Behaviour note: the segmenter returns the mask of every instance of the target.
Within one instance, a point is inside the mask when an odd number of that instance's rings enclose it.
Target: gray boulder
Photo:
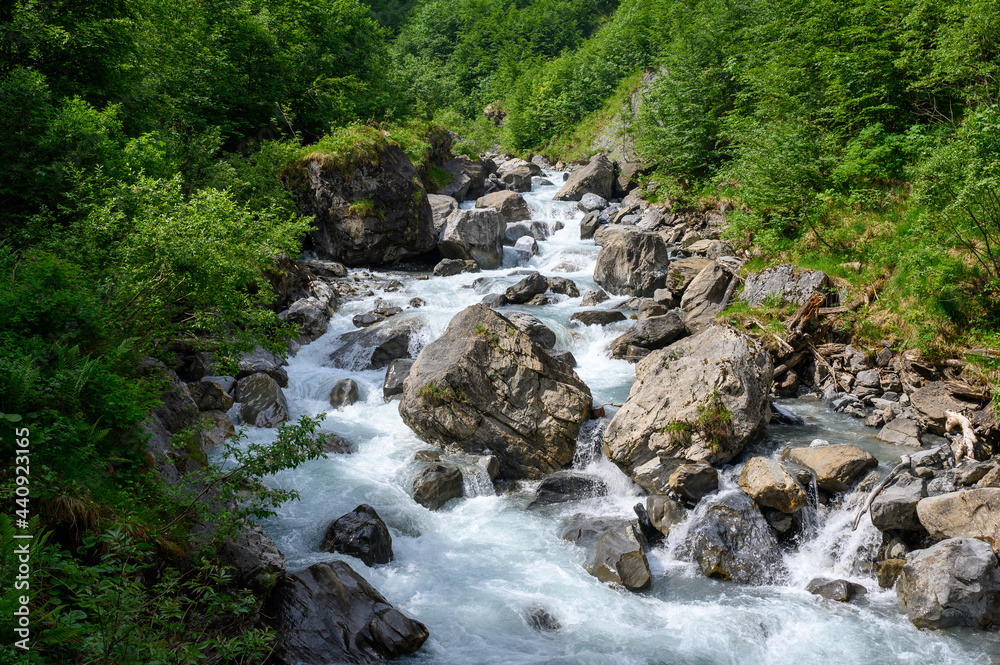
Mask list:
[[[608,207],[608,201],[602,197],[592,193],[586,193],[581,198],[578,204],[579,209],[586,213],[603,210]]]
[[[969,489],[923,498],[917,503],[916,510],[920,523],[934,539],[940,539],[960,537],[981,539],[988,544],[996,551],[1000,551],[1000,488]]]
[[[585,292],[581,300],[581,306],[586,307],[592,307],[610,299],[607,293],[600,289],[590,289]]]
[[[455,196],[460,200],[475,199],[485,194],[488,167],[482,161],[474,161],[465,156],[459,156],[442,163],[442,169],[452,175],[454,179],[439,192],[444,195]]]
[[[576,312],[570,316],[570,321],[576,321],[583,325],[599,325],[603,326],[626,320],[625,316],[621,311],[615,310],[587,310]]]
[[[299,343],[303,344],[316,340],[327,331],[329,318],[333,313],[333,308],[329,299],[325,304],[320,300],[312,296],[296,300],[288,309],[278,313],[278,318],[284,321],[299,324]]]
[[[876,458],[853,444],[833,444],[817,446],[790,448],[783,454],[783,458],[808,469],[814,474],[818,486],[829,492],[842,492],[847,490],[869,470],[879,465]]]
[[[607,488],[603,481],[596,477],[576,472],[564,471],[559,471],[545,478],[540,484],[532,500],[526,507],[529,511],[550,505],[586,499],[607,494]]]
[[[236,376],[237,380],[259,373],[265,373],[273,377],[280,387],[287,387],[288,383],[287,371],[283,368],[288,364],[285,359],[260,347],[258,347],[251,352],[242,354],[238,362]]]
[[[651,350],[655,350],[666,347],[681,338],[687,336],[687,330],[677,313],[670,312],[659,316],[652,316],[641,318],[627,331],[611,343],[612,356],[618,358],[634,356],[633,351],[635,347]]]
[[[351,370],[378,369],[386,367],[395,359],[413,357],[419,350],[427,330],[426,325],[419,318],[410,318],[406,315],[400,315],[363,329],[344,334],[340,338],[340,344],[329,356],[334,367]]]
[[[222,383],[210,379],[217,377],[206,377],[200,381],[188,383],[187,387],[190,395],[201,411],[218,410],[226,411],[233,406],[234,401]]]
[[[837,580],[831,580],[823,578],[817,578],[810,581],[806,586],[806,590],[815,595],[818,595],[829,600],[833,600],[839,602],[848,602],[856,598],[862,597],[867,594],[867,590],[864,586],[841,579]]]
[[[420,438],[433,444],[482,455],[487,450],[498,457],[504,476],[513,479],[542,477],[559,469],[572,459],[580,426],[589,416],[592,403],[590,390],[566,364],[552,357],[507,319],[490,309],[477,304],[464,310],[453,318],[444,334],[422,350],[404,386],[404,393],[399,409],[404,421]]]
[[[592,157],[588,165],[571,174],[564,186],[557,192],[553,199],[559,201],[580,201],[585,193],[593,193],[605,199],[611,199],[613,194],[614,170],[612,162],[603,154],[597,154]]]
[[[539,241],[547,239],[551,232],[548,224],[541,221],[522,221],[507,224],[503,240],[504,246],[514,246],[520,238],[527,236]]]
[[[359,398],[359,389],[358,385],[352,378],[339,379],[331,391],[330,398],[330,403],[334,408],[339,409],[357,402]]]
[[[383,396],[385,400],[401,397],[405,380],[408,376],[415,359],[397,359],[390,362],[387,368],[385,378],[383,384]]]
[[[438,247],[442,257],[454,259],[473,260],[483,269],[490,270],[501,266],[503,249],[503,239],[507,224],[498,211],[490,208],[469,210],[458,209],[450,215],[446,221]]]
[[[416,502],[431,510],[437,510],[450,500],[464,496],[464,490],[462,474],[456,466],[437,463],[425,467],[414,480],[413,489],[413,497]]]
[[[258,373],[241,379],[237,382],[235,397],[236,401],[240,403],[240,418],[243,423],[258,427],[272,428],[288,419],[288,407],[284,394],[277,382],[269,375],[262,373]]]
[[[536,296],[545,293],[548,289],[548,280],[538,272],[532,272],[526,276],[514,285],[507,288],[504,294],[508,303],[513,304],[521,304],[526,303]]]
[[[459,209],[459,205],[458,201],[450,196],[435,194],[429,194],[428,198],[432,211],[434,229],[436,238],[440,238],[441,233],[448,217],[454,212]]]
[[[699,501],[707,495],[717,490],[719,486],[719,479],[717,470],[709,464],[701,462],[694,462],[681,464],[672,471],[668,479],[668,485],[674,494],[682,499],[694,503]]]
[[[746,276],[741,299],[753,306],[758,306],[769,298],[774,298],[779,303],[790,303],[801,306],[817,291],[826,294],[831,288],[830,278],[822,271],[806,269],[787,264],[783,264],[752,273]]]
[[[806,493],[800,483],[778,462],[768,458],[757,456],[748,461],[741,472],[738,483],[741,489],[760,506],[775,509],[787,514],[795,513],[806,505],[807,501]]]
[[[927,549],[914,551],[908,554],[896,585],[898,596],[906,607],[909,620],[919,628],[942,629],[955,627],[990,628],[1000,625],[1000,572],[996,556],[987,544],[971,538],[950,538]]]
[[[433,269],[434,276],[451,276],[464,273],[477,273],[481,271],[480,267],[474,260],[450,259],[445,258],[441,260]]]
[[[886,424],[880,431],[876,438],[887,443],[916,447],[920,447],[921,443],[919,437],[919,428],[917,424],[913,419],[900,417],[901,418],[895,418]]]
[[[659,235],[619,227],[608,232],[604,237],[595,267],[594,281],[610,293],[624,295],[651,297],[655,291],[666,284],[669,252],[667,245]]]
[[[569,279],[561,277],[547,277],[549,292],[566,295],[571,298],[580,297],[579,289],[575,283]]]
[[[698,257],[689,257],[670,262],[667,274],[666,287],[670,290],[674,297],[679,300],[689,285],[705,267],[711,265],[712,261]]]
[[[372,506],[362,503],[352,511],[334,520],[327,528],[321,548],[325,551],[341,553],[356,557],[368,566],[387,563],[393,559],[392,540],[388,528]]]
[[[724,493],[693,516],[684,546],[707,577],[734,581],[744,584],[759,586],[776,583],[783,578],[786,572],[780,549],[774,535],[758,508],[748,496],[739,490]]]
[[[527,161],[515,158],[507,161],[497,167],[496,176],[511,190],[518,192],[530,192],[532,183],[530,179],[534,176],[542,176],[542,171],[538,166]]]
[[[717,326],[652,353],[636,365],[636,380],[624,405],[613,418],[604,434],[604,450],[609,459],[651,493],[660,494],[667,492],[669,475],[681,460],[725,463],[735,457],[769,419],[768,397],[773,369],[768,352],[750,338],[729,328]]]
[[[651,584],[652,576],[641,538],[632,523],[624,523],[601,532],[592,547],[585,566],[589,573],[603,582],[620,585],[631,591],[637,591],[648,588]]]
[[[704,268],[685,290],[680,305],[681,317],[688,328],[693,331],[701,330],[712,322],[716,314],[722,311],[724,298],[733,276],[719,264],[714,262]]]
[[[527,263],[532,256],[536,256],[539,252],[537,241],[533,238],[525,236],[518,239],[515,243],[513,249],[516,262],[522,265]]]
[[[475,205],[476,208],[495,208],[507,222],[513,222],[531,219],[531,211],[523,197],[518,193],[511,191],[500,191],[478,198]]]
[[[291,191],[303,213],[314,216],[313,229],[307,236],[305,245],[321,259],[337,261],[349,266],[386,265],[433,250],[436,242],[432,211],[418,173],[402,150],[396,145],[387,142],[375,148],[376,156],[357,160],[330,159],[312,154],[285,167],[281,182]]]
[[[533,341],[544,349],[551,349],[555,346],[556,340],[556,334],[535,317],[529,314],[522,312],[511,312],[505,315],[508,320],[518,329],[523,332]]]
[[[271,617],[271,624],[278,631],[273,646],[273,656],[277,665],[301,665],[305,663],[353,663],[372,664],[416,652],[428,637],[428,631],[423,624],[407,617],[390,605],[382,595],[342,560],[315,564],[307,569],[289,575],[279,583],[270,597],[265,615]]]
[[[901,474],[875,498],[870,509],[870,516],[875,527],[882,531],[892,530],[923,530],[917,514],[917,503],[927,495],[926,481],[907,474]]]

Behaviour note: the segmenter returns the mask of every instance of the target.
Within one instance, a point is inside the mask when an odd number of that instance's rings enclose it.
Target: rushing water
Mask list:
[[[376,296],[402,307],[418,296],[428,305],[399,315],[420,317],[429,327],[426,342],[440,335],[456,312],[516,282],[508,263],[500,270],[421,280],[412,274],[384,273],[374,277],[400,280],[406,288],[343,304],[330,323],[329,332],[290,359],[287,397],[292,417],[328,413],[321,430],[340,434],[356,444],[354,455],[329,455],[273,477],[273,484],[299,490],[302,500],[285,504],[264,526],[286,556],[290,571],[342,557],[400,609],[427,625],[431,636],[420,651],[401,662],[445,664],[719,664],[884,663],[973,664],[1000,663],[1000,645],[994,635],[969,631],[923,632],[910,625],[894,591],[882,592],[862,563],[881,538],[866,517],[856,533],[850,530],[853,511],[819,508],[812,517],[814,535],[784,557],[791,572],[787,586],[755,588],[705,578],[680,550],[685,524],[648,555],[655,579],[651,589],[636,594],[606,586],[583,570],[584,550],[560,538],[564,520],[574,514],[633,518],[632,506],[642,500],[639,488],[590,446],[581,446],[575,465],[605,480],[610,495],[527,513],[530,491],[498,497],[483,479],[466,481],[468,495],[433,513],[412,501],[409,491],[419,467],[413,453],[427,447],[403,423],[397,411],[398,401],[384,402],[381,390],[385,370],[352,372],[331,367],[328,358],[341,334],[354,330],[351,317],[371,309]],[[576,371],[593,391],[595,403],[623,402],[634,379],[634,366],[609,357],[607,346],[630,322],[588,327],[568,324],[581,299],[557,296],[561,301],[542,307],[511,306],[500,311],[530,311],[558,334],[557,348],[570,350],[579,362]],[[583,291],[594,286],[592,274],[598,248],[578,238],[581,214],[572,203],[552,202],[556,186],[545,186],[524,195],[536,218],[566,225],[544,242],[528,266],[545,274],[571,278]],[[370,568],[353,558],[319,551],[320,538],[329,522],[362,503],[373,505],[391,529],[395,558],[391,563]],[[806,445],[814,438],[858,444],[879,456],[883,472],[898,459],[898,452],[874,440],[858,422],[831,412],[822,404],[791,401],[785,404],[807,419],[806,428],[773,428],[761,451],[772,455],[780,445]],[[825,600],[802,590],[816,576],[847,578],[868,588],[867,598],[848,605]],[[336,380],[351,376],[360,385],[361,401],[340,411],[330,410],[328,396]],[[559,621],[560,629],[542,633],[529,625],[528,615],[542,609]],[[274,431],[249,428],[249,441],[269,441]],[[723,471],[723,491],[734,486],[735,468]],[[468,288],[479,277],[486,278],[478,288]],[[623,299],[617,298],[600,305],[608,308]],[[563,174],[548,174],[559,183]]]

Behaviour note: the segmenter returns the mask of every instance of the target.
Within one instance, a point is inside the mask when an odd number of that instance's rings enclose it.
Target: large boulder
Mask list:
[[[592,547],[585,566],[588,572],[603,582],[621,585],[628,590],[636,591],[648,588],[653,580],[641,538],[636,532],[636,526],[627,522],[608,529],[598,535]]]
[[[559,471],[545,478],[540,484],[532,500],[528,505],[527,510],[536,509],[550,505],[586,499],[607,494],[607,488],[604,482],[597,477],[577,472]]]
[[[302,159],[288,164],[281,175],[282,183],[291,190],[303,213],[314,217],[313,228],[306,238],[305,246],[319,258],[337,261],[349,266],[386,265],[430,251],[436,243],[431,207],[417,171],[400,148],[384,138],[379,130],[368,128],[370,148],[364,158],[357,159],[319,152],[311,153]]]
[[[541,221],[521,221],[519,222],[508,223],[504,235],[503,244],[506,246],[513,246],[522,237],[529,236],[537,241],[546,240],[552,232],[548,223]]]
[[[391,362],[386,369],[386,373],[383,384],[383,395],[384,399],[388,400],[401,397],[404,383],[415,361],[412,359],[396,359]]]
[[[498,268],[501,264],[503,253],[503,240],[507,224],[501,214],[494,208],[468,210],[464,209],[454,211],[446,220],[438,247],[443,258],[474,260],[483,269],[489,270]]]
[[[327,331],[329,318],[334,313],[329,300],[325,303],[315,297],[306,297],[295,301],[288,309],[281,312],[277,315],[281,320],[298,324],[299,328],[299,343],[306,343],[316,340]]]
[[[432,210],[433,224],[435,232],[435,238],[439,238],[448,217],[454,212],[459,209],[459,204],[457,200],[450,196],[435,194],[429,194],[428,199]]]
[[[500,180],[511,190],[517,192],[530,192],[532,183],[531,180],[532,176],[542,176],[541,168],[534,164],[520,159],[515,158],[506,161],[498,167],[496,173]]]
[[[759,506],[775,509],[787,514],[795,513],[807,504],[807,496],[802,486],[778,461],[758,456],[750,459],[745,465],[739,477],[739,486]]]
[[[610,293],[624,295],[652,297],[656,290],[665,287],[669,257],[668,247],[659,234],[620,228],[610,232],[604,239],[595,267],[594,281]]]
[[[422,350],[407,379],[399,409],[404,421],[421,438],[433,444],[479,454],[488,450],[499,458],[503,474],[509,478],[538,478],[557,470],[572,460],[580,425],[588,418],[592,404],[590,391],[568,365],[552,357],[507,319],[489,308],[475,304],[455,316],[442,336]]]
[[[663,348],[683,337],[687,336],[687,330],[679,316],[672,311],[666,314],[648,317],[639,320],[621,336],[612,341],[611,346],[612,355],[617,358],[634,356],[634,348],[653,350]]]
[[[891,530],[922,530],[923,528],[918,518],[917,511],[918,502],[927,495],[926,486],[926,481],[909,474],[901,474],[874,499],[870,509],[871,520],[875,527],[882,531]]]
[[[505,316],[511,323],[544,349],[552,349],[555,345],[557,339],[555,333],[534,316],[523,312],[510,312]]]
[[[618,310],[586,310],[573,313],[569,321],[576,321],[583,325],[599,325],[603,326],[626,320],[624,313]]]
[[[382,595],[342,560],[315,564],[308,568],[289,575],[278,584],[270,598],[266,614],[278,632],[273,647],[274,661],[280,665],[294,665],[328,663],[377,663],[416,652],[429,636],[425,625],[406,616],[390,605]]]
[[[531,272],[514,285],[507,288],[504,294],[508,303],[515,304],[523,304],[528,302],[537,295],[545,293],[549,287],[547,279],[538,272]]]
[[[879,465],[877,459],[869,453],[852,444],[835,444],[810,447],[802,447],[790,448],[783,454],[783,458],[808,469],[814,473],[818,487],[829,492],[842,492],[847,490],[868,470]]]
[[[352,405],[358,401],[360,397],[360,391],[357,382],[350,378],[346,378],[338,381],[331,390],[330,401],[331,406],[339,410],[346,406]]]
[[[453,176],[453,181],[441,189],[439,193],[444,195],[453,196],[459,200],[466,200],[475,199],[485,194],[485,183],[487,176],[487,167],[481,162],[472,160],[464,156],[458,156],[443,163],[442,169]]]
[[[914,419],[899,417],[892,420],[882,427],[876,438],[882,441],[893,444],[917,447],[921,447],[921,442],[919,438],[919,427]]]
[[[368,566],[387,563],[393,559],[392,540],[388,528],[372,506],[362,503],[352,511],[334,520],[327,528],[322,545],[322,550],[355,556]]]
[[[608,458],[646,489],[659,495],[666,492],[670,475],[682,461],[726,462],[735,457],[767,421],[770,413],[768,397],[773,369],[768,352],[750,338],[727,327],[717,326],[652,353],[636,365],[636,380],[624,405],[613,418],[604,434],[604,449]]]
[[[711,265],[712,261],[698,257],[689,257],[673,261],[668,265],[666,286],[676,298],[680,299],[689,285],[705,267]]]
[[[822,271],[805,269],[786,264],[766,268],[746,276],[741,298],[752,306],[757,306],[769,299],[776,299],[776,304],[787,303],[802,305],[817,291],[825,294],[831,287],[830,278]]]
[[[597,154],[592,157],[588,165],[572,174],[566,183],[553,198],[558,201],[580,201],[584,194],[593,193],[605,199],[613,199],[614,169],[612,162],[603,154]]]
[[[971,538],[951,538],[926,549],[909,552],[896,585],[898,596],[906,606],[909,619],[919,628],[941,629],[956,627],[989,628],[1000,625],[1000,571],[996,555],[986,543]]]
[[[288,419],[288,406],[283,392],[277,382],[270,376],[264,373],[257,373],[241,379],[237,382],[235,396],[236,401],[240,403],[240,418],[243,423],[258,427],[272,428]]]
[[[415,479],[413,485],[413,497],[416,502],[431,510],[437,510],[450,500],[464,496],[464,484],[461,472],[458,467],[448,464],[435,463],[423,468]]]
[[[910,404],[917,421],[921,428],[938,435],[944,435],[946,418],[944,411],[949,410],[966,414],[979,408],[979,404],[961,399],[952,394],[944,382],[934,381],[914,391],[910,396]]]
[[[917,503],[916,510],[920,523],[934,539],[961,537],[979,539],[986,542],[996,551],[1000,551],[1000,488],[982,488],[965,490],[924,498]]]
[[[685,547],[707,577],[730,580],[749,585],[763,585],[775,583],[785,575],[785,569],[780,549],[773,533],[758,508],[750,498],[741,491],[735,490],[724,494],[709,503],[692,518],[685,543]]]
[[[476,208],[495,208],[507,222],[530,220],[531,216],[531,211],[523,197],[518,193],[511,191],[500,191],[478,198],[475,205]]]
[[[329,356],[333,366],[348,370],[380,369],[386,367],[395,359],[414,357],[419,350],[426,333],[426,325],[420,319],[399,315],[363,329],[343,334],[340,338],[340,344]]]
[[[723,309],[725,296],[733,276],[717,262],[712,262],[701,271],[691,282],[685,290],[680,305],[681,317],[685,324],[690,330],[697,331],[710,324],[714,318]]]
[[[234,400],[228,393],[223,383],[211,379],[222,379],[222,377],[206,377],[199,381],[188,383],[187,387],[190,395],[201,411],[218,410],[226,411],[233,406]]]
[[[258,346],[253,351],[242,354],[238,362],[235,378],[239,380],[257,373],[264,373],[270,375],[282,387],[288,387],[288,376],[285,367],[288,363],[285,359]]]

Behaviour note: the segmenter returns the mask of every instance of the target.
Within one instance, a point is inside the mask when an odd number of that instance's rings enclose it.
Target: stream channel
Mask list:
[[[812,529],[795,550],[784,554],[791,575],[784,586],[752,587],[706,578],[680,547],[686,524],[674,527],[668,540],[648,553],[654,580],[651,588],[637,594],[603,584],[583,569],[585,550],[560,538],[563,523],[572,515],[632,518],[644,492],[598,452],[600,431],[584,427],[573,467],[601,478],[609,487],[609,495],[525,512],[536,483],[526,483],[524,491],[498,496],[484,474],[466,473],[466,495],[433,513],[411,499],[412,482],[421,467],[413,453],[430,447],[411,432],[398,414],[398,400],[386,402],[381,394],[385,370],[353,371],[334,368],[328,359],[342,334],[355,330],[351,317],[371,310],[377,296],[405,309],[399,317],[419,317],[427,327],[424,345],[440,335],[456,312],[519,281],[507,255],[503,269],[443,277],[398,272],[370,273],[382,281],[399,280],[405,288],[341,304],[326,334],[289,359],[287,397],[291,419],[326,412],[321,430],[343,436],[355,445],[353,455],[331,454],[272,477],[274,486],[298,489],[302,500],[289,502],[262,524],[285,555],[290,572],[342,557],[398,608],[427,626],[431,635],[420,651],[398,662],[406,664],[637,664],[862,664],[891,663],[959,665],[1000,663],[1000,642],[995,634],[970,631],[920,631],[909,622],[894,590],[882,591],[865,565],[882,539],[866,515],[857,531],[851,532],[852,509],[813,508]],[[559,301],[542,307],[508,306],[498,311],[529,311],[557,333],[556,348],[570,350],[579,363],[575,371],[591,389],[595,404],[624,402],[634,379],[634,365],[610,358],[608,344],[633,322],[585,327],[568,320],[580,308],[580,297],[555,296]],[[565,225],[540,244],[526,268],[574,280],[582,293],[594,285],[593,270],[599,247],[578,238],[581,213],[574,203],[552,201],[558,186],[536,186],[524,196],[536,220]],[[878,457],[883,475],[899,460],[899,449],[879,442],[857,420],[833,412],[824,403],[786,400],[782,404],[807,420],[804,427],[772,427],[759,450],[774,457],[782,447],[806,445],[816,438],[856,444]],[[373,506],[390,528],[395,560],[372,568],[351,557],[318,550],[326,525],[363,502]],[[826,600],[803,590],[811,579],[821,576],[847,579],[867,587],[866,598],[848,604]],[[329,395],[335,382],[350,376],[360,385],[361,400],[338,411],[330,408]],[[540,631],[530,626],[528,615],[541,608],[561,625],[557,631]],[[721,492],[734,488],[739,466],[720,472]],[[268,442],[275,430],[247,427],[248,441]],[[597,307],[612,308],[626,298],[613,297]],[[416,310],[406,306],[416,296],[428,303]],[[563,173],[545,173],[553,182],[562,183]]]

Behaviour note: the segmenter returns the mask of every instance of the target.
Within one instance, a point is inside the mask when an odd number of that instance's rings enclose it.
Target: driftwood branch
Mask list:
[[[977,439],[970,421],[967,417],[955,411],[947,410],[943,413],[946,417],[945,431],[950,433],[954,428],[960,428],[962,434],[955,438],[952,443],[952,448],[955,456],[956,464],[965,458],[976,460],[975,449]]]
[[[852,525],[852,531],[856,530],[863,515],[870,510],[872,504],[877,497],[899,473],[911,466],[911,461],[909,456],[905,455],[901,457],[901,462],[877,485],[872,489],[863,505],[856,515]]]
[[[846,385],[842,383],[835,370],[817,350],[814,346],[810,345],[809,347],[815,357],[831,374],[836,385],[841,388],[846,392],[849,392],[849,389]]]

